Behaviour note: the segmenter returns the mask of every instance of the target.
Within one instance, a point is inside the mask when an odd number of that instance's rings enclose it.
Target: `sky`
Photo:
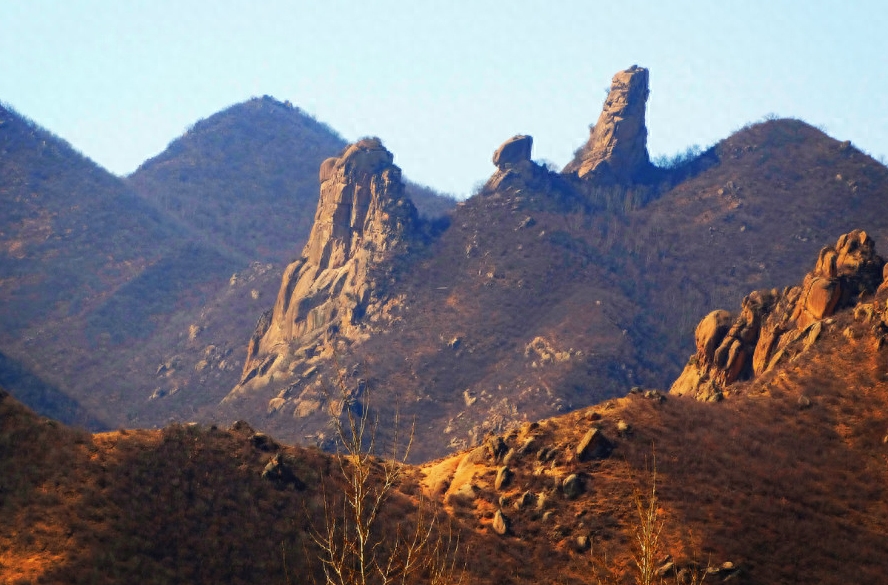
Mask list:
[[[888,155],[888,4],[883,0],[599,1],[591,0],[489,2],[482,0],[343,1],[255,0],[0,0],[0,100],[71,143],[75,148],[115,174],[126,175],[157,154],[196,121],[253,96],[269,95],[292,103],[333,128],[349,141],[373,134],[380,137],[408,178],[463,198],[494,171],[490,156],[501,142],[518,133],[534,136],[533,159],[565,165],[588,136],[588,126],[596,121],[613,74],[634,64],[649,68],[651,91],[647,110],[648,145],[651,156],[672,155],[694,145],[709,146],[747,124],[773,114],[800,118],[877,157]]]

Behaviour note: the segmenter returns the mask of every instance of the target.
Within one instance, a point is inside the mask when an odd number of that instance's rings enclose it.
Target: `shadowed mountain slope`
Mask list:
[[[165,151],[144,163],[126,179],[132,189],[196,230],[210,243],[227,247],[254,261],[279,263],[288,262],[308,238],[317,199],[317,171],[322,161],[340,150],[347,144],[334,130],[291,104],[265,96],[234,105],[192,125],[184,135],[172,141]],[[454,205],[454,201],[422,186],[408,184],[421,210],[431,216],[441,215]]]
[[[315,186],[319,161],[339,150],[342,141],[330,129],[288,105],[264,97],[235,106],[200,123],[127,180],[114,177],[55,136],[10,109],[0,109],[0,198],[4,211],[0,224],[0,348],[4,357],[0,377],[14,393],[34,407],[69,422],[89,425],[162,424],[171,417],[192,418],[197,408],[217,403],[235,382],[242,363],[229,354],[252,329],[263,299],[273,295],[280,278],[279,258],[289,258],[308,235],[317,192],[307,207],[300,206],[307,183]],[[426,188],[409,183],[430,214],[440,213],[454,202]],[[149,399],[171,395],[190,386],[195,392],[160,402]],[[204,392],[211,385],[222,393]]]
[[[391,326],[356,344],[333,334],[322,350],[276,364],[288,373],[241,397],[236,409],[281,436],[324,442],[325,384],[333,363],[386,396],[385,404],[397,403],[418,421],[418,459],[476,443],[484,433],[620,395],[634,385],[665,387],[677,376],[690,351],[693,328],[704,314],[751,288],[783,287],[799,279],[822,244],[859,225],[877,240],[888,235],[888,217],[874,212],[888,197],[888,169],[847,143],[842,143],[797,120],[772,120],[745,128],[677,169],[659,171],[662,184],[570,184],[570,178],[543,170],[527,157],[504,163],[481,193],[460,205],[451,217],[450,228],[422,250],[392,259],[378,289],[396,302]]]
[[[315,120],[297,108],[265,96],[237,104],[196,123],[182,136],[173,141],[164,152],[142,164],[127,180],[133,190],[199,231],[209,242],[222,243],[252,260],[277,263],[289,261],[294,249],[303,244],[311,226],[313,209],[317,195],[317,169],[323,160],[345,146],[344,140],[329,127]]]
[[[115,348],[151,336],[167,308],[185,302],[206,282],[230,272],[236,264],[213,249],[194,242],[186,229],[129,190],[125,184],[70,148],[67,144],[9,109],[0,112],[0,198],[4,211],[0,224],[0,342],[5,358],[87,409],[93,419],[112,419],[104,405],[117,389],[101,385],[94,387],[96,373],[114,362]]]

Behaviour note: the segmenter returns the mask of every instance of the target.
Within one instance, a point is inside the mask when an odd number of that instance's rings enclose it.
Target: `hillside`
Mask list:
[[[325,384],[346,370],[355,386],[378,392],[382,414],[397,407],[417,419],[417,462],[476,444],[487,433],[594,404],[638,386],[665,388],[678,375],[692,348],[692,330],[701,317],[754,288],[781,288],[801,278],[818,247],[857,226],[883,242],[888,220],[878,213],[888,189],[888,169],[852,146],[797,120],[770,120],[748,126],[674,169],[653,167],[646,149],[647,70],[636,67],[618,73],[588,141],[559,174],[532,161],[532,136],[514,136],[493,153],[494,172],[484,188],[440,221],[423,221],[448,201],[407,181],[380,140],[365,170],[342,163],[351,147],[322,153],[323,144],[342,144],[333,132],[295,108],[267,97],[238,104],[201,122],[126,180],[116,179],[34,124],[4,109],[2,194],[13,212],[3,219],[1,382],[39,411],[95,428],[162,426],[171,420],[213,422],[241,418],[288,441],[327,446]],[[298,203],[313,183],[313,202]]]
[[[172,141],[164,152],[145,162],[125,180],[133,190],[201,233],[206,241],[225,246],[253,261],[281,264],[289,261],[308,236],[317,199],[317,171],[322,161],[345,147],[346,143],[334,130],[287,102],[280,102],[268,95],[234,105],[192,125],[184,135]],[[444,213],[455,204],[451,199],[421,185],[411,184],[414,198],[426,214],[434,217]]]
[[[70,148],[67,144],[9,109],[0,109],[0,198],[5,212],[0,219],[0,307],[0,350],[3,356],[2,382],[22,392],[22,399],[72,422],[95,425],[108,420],[109,410],[100,407],[117,388],[102,397],[95,396],[91,369],[119,348],[151,335],[167,307],[187,303],[207,282],[230,272],[236,264],[217,251],[195,242],[185,229],[130,191],[125,184]]]
[[[316,201],[316,170],[324,159],[343,148],[345,141],[329,127],[315,120],[294,106],[266,96],[234,105],[192,125],[184,135],[172,141],[165,151],[142,164],[127,180],[133,190],[199,231],[208,241],[231,248],[251,260],[275,263],[288,262],[294,250],[304,242],[311,225],[313,208]]]
[[[333,131],[290,106],[266,97],[238,104],[199,123],[126,180],[116,178],[72,149],[66,142],[11,110],[0,110],[0,197],[7,212],[0,221],[0,382],[41,413],[95,429],[134,424],[145,426],[162,425],[172,417],[191,418],[198,409],[217,403],[238,379],[241,340],[249,334],[264,303],[279,287],[281,266],[307,237],[316,204],[316,186],[311,186],[311,201],[305,202],[306,185],[316,185],[318,163],[341,148],[342,141]],[[411,183],[409,187],[431,217],[443,213],[454,202],[429,189]],[[174,400],[155,400],[187,388],[194,390]],[[205,372],[193,368],[201,361],[210,366]]]
[[[856,226],[862,227],[878,241],[888,236],[888,219],[877,213],[888,193],[888,169],[852,146],[795,119],[770,120],[748,126],[677,168],[657,169],[648,161],[643,140],[596,128],[644,111],[622,93],[644,70],[636,68],[619,73],[588,145],[561,174],[537,166],[531,159],[532,137],[518,136],[506,141],[494,154],[496,170],[482,191],[456,208],[445,232],[402,253],[391,250],[353,291],[371,291],[366,302],[344,292],[336,309],[316,309],[316,296],[299,297],[295,278],[280,291],[275,307],[305,307],[306,314],[291,313],[284,321],[275,310],[254,335],[243,377],[227,399],[226,408],[289,440],[324,442],[325,382],[342,370],[385,397],[383,411],[395,404],[418,421],[417,461],[477,443],[486,432],[501,432],[515,424],[579,408],[625,393],[632,386],[665,387],[677,376],[690,351],[693,327],[705,314],[752,288],[781,288],[801,278],[820,246]],[[333,266],[317,278],[313,295],[335,280]],[[287,270],[308,271],[304,258]],[[622,152],[620,159],[601,158],[606,152]],[[319,216],[317,225],[337,220]],[[632,88],[636,100],[648,94]],[[647,130],[637,119],[630,126]],[[283,332],[297,324],[291,337]]]
[[[750,381],[736,383],[721,402],[707,402],[643,389],[562,416],[525,423],[501,435],[487,434],[479,447],[408,469],[384,511],[381,532],[392,538],[395,517],[403,528],[422,488],[459,533],[471,583],[589,583],[597,573],[607,584],[631,582],[634,531],[639,524],[636,501],[646,508],[655,492],[655,522],[663,522],[662,542],[652,558],[668,583],[707,569],[706,582],[762,583],[881,583],[888,564],[886,438],[887,387],[884,379],[887,290],[880,290],[821,322],[822,333],[807,351]],[[0,548],[0,577],[7,582],[220,582],[290,581],[321,570],[309,533],[323,507],[321,484],[335,485],[339,470],[332,457],[317,450],[282,446],[240,422],[228,429],[177,424],[157,431],[121,431],[91,435],[39,418],[0,391]],[[261,474],[278,453],[299,481],[281,484]]]

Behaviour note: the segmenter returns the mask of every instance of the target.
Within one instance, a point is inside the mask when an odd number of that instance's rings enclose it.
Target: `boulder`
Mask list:
[[[514,503],[515,509],[519,510],[523,508],[527,508],[533,505],[536,498],[532,491],[525,491],[518,497]]]
[[[503,536],[507,534],[509,530],[509,521],[507,517],[502,513],[502,510],[497,510],[494,516],[491,526],[494,532],[498,535]]]
[[[284,489],[288,487],[301,491],[307,486],[298,478],[293,470],[291,462],[281,454],[277,453],[269,462],[265,467],[261,475],[262,478],[272,483],[278,489]]]
[[[574,499],[584,492],[584,488],[581,478],[576,474],[572,474],[566,477],[562,486],[562,490],[565,496],[569,499]]]
[[[698,355],[706,356],[708,360],[712,361],[716,348],[719,347],[734,321],[734,317],[730,312],[723,310],[715,310],[702,319],[695,330],[695,338]]]
[[[494,153],[492,160],[494,165],[500,169],[504,169],[510,165],[514,165],[531,160],[531,154],[533,139],[530,135],[516,135],[504,142]]]
[[[508,452],[508,448],[502,436],[491,436],[486,442],[487,450],[491,460],[494,462],[499,462],[505,455]]]
[[[258,432],[250,436],[250,441],[255,448],[261,451],[270,452],[279,450],[280,448],[276,441],[264,433]]]
[[[495,480],[495,485],[494,483],[495,490],[499,491],[508,486],[513,478],[513,472],[507,466],[503,466],[498,469]]]
[[[576,456],[579,461],[586,461],[594,459],[601,459],[607,457],[612,449],[612,444],[603,434],[599,428],[591,428],[580,441],[576,448]]]

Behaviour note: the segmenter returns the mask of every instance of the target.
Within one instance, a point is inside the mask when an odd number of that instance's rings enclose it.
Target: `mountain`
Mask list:
[[[235,251],[252,261],[279,263],[288,262],[308,236],[317,199],[317,171],[322,161],[345,147],[346,143],[335,131],[288,102],[280,102],[268,95],[234,105],[192,125],[184,135],[171,142],[165,151],[142,164],[126,181],[132,189],[196,230],[208,241]],[[431,217],[441,215],[456,202],[427,188],[410,183],[416,198]]]
[[[643,389],[556,417],[523,423],[503,433],[484,435],[479,446],[417,466],[404,465],[383,506],[371,538],[381,538],[383,552],[416,521],[424,501],[439,510],[435,526],[459,539],[456,567],[466,566],[466,582],[523,584],[552,580],[568,584],[628,582],[636,574],[637,530],[646,526],[657,531],[647,556],[658,582],[698,582],[771,583],[882,583],[888,559],[888,514],[885,417],[888,401],[884,354],[888,324],[888,287],[880,277],[874,289],[852,295],[817,322],[821,331],[805,350],[750,379],[733,381],[719,402]],[[228,427],[175,424],[153,431],[123,430],[92,435],[34,415],[0,390],[0,547],[0,579],[56,582],[224,582],[284,581],[321,576],[323,552],[311,535],[327,535],[323,499],[346,487],[338,482],[355,467],[317,449],[286,446],[240,422]],[[882,262],[871,245],[843,256],[860,262],[859,276]],[[371,491],[383,477],[384,460],[366,459]],[[872,243],[858,231],[841,238],[840,242]],[[831,247],[840,259],[850,245]],[[851,262],[835,262],[838,271]]]
[[[417,420],[417,462],[478,443],[486,432],[504,432],[514,425],[587,406],[624,393],[633,386],[666,387],[677,377],[691,349],[692,330],[702,316],[751,288],[783,288],[803,276],[818,245],[860,225],[877,240],[888,236],[888,219],[871,211],[884,204],[888,169],[852,146],[797,120],[768,120],[745,128],[675,168],[653,168],[647,155],[644,105],[648,95],[647,70],[637,67],[618,73],[588,141],[560,174],[532,162],[532,136],[510,137],[494,154],[495,172],[479,194],[460,204],[450,217],[449,228],[431,238],[424,236],[388,248],[374,239],[378,257],[360,282],[310,262],[311,245],[285,274],[310,270],[316,284],[290,278],[279,289],[275,310],[262,319],[250,343],[244,376],[225,401],[229,408],[283,438],[327,444],[326,411],[332,403],[326,384],[344,370],[359,387],[375,388],[382,411],[396,409]],[[324,289],[340,294],[344,303],[334,316],[315,301]],[[319,205],[316,227],[339,223],[333,207],[326,216]],[[339,248],[347,265],[354,243]],[[387,184],[394,181],[377,175],[367,181]],[[372,302],[353,292],[372,291]],[[286,315],[282,307],[299,307]]]
[[[107,403],[119,400],[126,384],[106,385],[97,382],[118,364],[111,365],[118,347],[132,346],[153,333],[167,307],[182,303],[210,280],[230,272],[236,264],[216,250],[196,242],[185,229],[128,189],[125,184],[73,150],[69,145],[6,107],[0,110],[0,196],[5,212],[0,220],[0,306],[0,347],[3,357],[3,381],[22,393],[22,398],[70,421],[94,425],[112,419]],[[55,409],[54,403],[63,404],[67,415]]]
[[[280,282],[282,265],[308,237],[314,204],[304,205],[306,185],[315,183],[319,161],[341,150],[342,141],[332,130],[289,105],[267,97],[238,104],[198,124],[127,179],[118,179],[72,149],[67,143],[7,107],[0,110],[0,198],[6,211],[0,222],[0,381],[31,407],[64,421],[96,429],[135,424],[143,426],[163,425],[170,417],[191,418],[199,408],[215,405],[237,381],[243,359],[231,355],[253,328],[265,298],[273,296]],[[430,215],[438,214],[453,201],[419,185],[409,184]]]

